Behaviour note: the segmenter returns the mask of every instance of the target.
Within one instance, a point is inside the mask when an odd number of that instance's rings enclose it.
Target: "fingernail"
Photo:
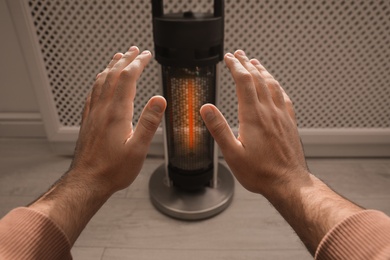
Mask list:
[[[146,50],[141,53],[143,55],[149,55],[150,53],[150,51]]]
[[[242,50],[237,50],[236,53],[237,54],[241,56],[245,56],[245,52]]]
[[[138,47],[136,46],[131,46],[129,49],[129,51],[134,51],[138,49]]]
[[[214,109],[208,108],[210,107],[205,107],[204,110],[205,110],[204,115],[205,115],[205,119],[206,121],[210,121],[214,120],[215,116],[215,114],[213,110]]]
[[[260,65],[260,62],[256,59],[252,59],[251,62],[253,65]]]
[[[225,56],[225,57],[230,58],[234,58],[234,55],[230,53],[227,53]]]
[[[117,60],[115,59],[120,59],[122,56],[122,54],[120,53],[116,53],[113,57],[112,59]]]
[[[164,109],[163,105],[158,103],[152,105],[152,110],[153,110],[158,113],[162,113]]]

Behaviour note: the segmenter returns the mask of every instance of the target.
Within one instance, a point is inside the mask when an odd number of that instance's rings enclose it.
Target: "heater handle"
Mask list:
[[[224,0],[214,0],[214,17],[223,17],[224,15]]]
[[[153,17],[160,17],[164,15],[164,13],[163,0],[152,0],[152,13]],[[223,17],[224,13],[224,0],[214,0],[214,17]]]
[[[154,17],[158,17],[163,16],[164,12],[163,7],[163,0],[152,0],[152,16]]]

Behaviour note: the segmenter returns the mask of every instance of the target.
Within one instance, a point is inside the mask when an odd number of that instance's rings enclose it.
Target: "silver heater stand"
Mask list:
[[[213,180],[213,184],[198,191],[184,191],[173,186],[166,173],[166,167],[163,165],[156,169],[151,178],[149,184],[149,189],[151,201],[156,208],[163,213],[174,218],[186,220],[197,220],[209,218],[221,212],[229,206],[232,200],[234,191],[234,178],[228,169],[221,164],[218,163],[217,178]]]

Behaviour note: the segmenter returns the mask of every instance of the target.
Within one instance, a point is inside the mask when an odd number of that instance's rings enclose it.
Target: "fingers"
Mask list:
[[[271,101],[270,100],[270,94],[267,88],[267,83],[260,73],[260,72],[249,60],[245,54],[243,50],[237,50],[234,54],[234,55],[239,61],[246,70],[251,74],[253,83],[256,89],[258,100],[263,103]]]
[[[266,81],[267,82],[267,86],[271,94],[273,100],[275,104],[279,107],[286,107],[287,110],[291,118],[295,121],[296,121],[295,114],[292,101],[291,100],[285,91],[280,85],[274,78],[257,59],[253,59],[249,61],[256,67],[256,68],[262,76]]]
[[[264,67],[257,59],[252,59],[250,62],[256,69],[259,73],[260,74],[263,81],[268,90],[271,95],[273,101],[276,106],[284,108],[285,104],[284,100],[283,95],[284,90],[281,87],[278,81],[277,82],[274,78]]]
[[[247,118],[251,118],[255,112],[256,104],[261,103],[267,104],[273,106],[273,105],[285,111],[287,111],[292,120],[296,121],[293,105],[290,99],[282,87],[257,59],[249,60],[242,50],[237,50],[233,55],[229,53],[225,55],[225,61],[228,68],[229,69],[236,84],[236,89],[239,106],[239,117],[242,119]]]
[[[124,69],[130,64],[132,63],[139,53],[139,51],[138,47],[134,46],[133,46],[129,48],[129,49],[112,67],[108,72],[104,83],[102,87],[102,89],[100,99],[104,100],[106,98],[111,98],[116,89],[117,83],[121,74],[122,74]]]
[[[119,102],[119,105],[125,105],[133,101],[135,96],[136,90],[136,83],[144,69],[150,60],[152,56],[150,51],[144,51],[139,55],[129,64],[124,68],[120,74],[117,86],[115,92],[114,97],[117,102]]]
[[[127,106],[131,105],[135,95],[135,88],[136,82],[144,68],[151,58],[151,54],[148,50],[139,55],[139,50],[136,46],[132,46],[125,54],[119,53],[115,54],[113,58],[104,71],[98,74],[96,77],[91,96],[91,103],[90,108],[100,100],[106,100],[110,99],[115,95],[116,99],[119,100],[125,101]],[[122,103],[117,105],[123,105]]]
[[[238,100],[240,107],[240,113],[243,112],[243,114],[251,114],[254,108],[258,102],[257,93],[251,74],[246,70],[239,60],[235,58],[232,54],[228,53],[225,56],[225,62],[235,82],[236,86],[236,92]]]
[[[104,71],[98,74],[96,77],[94,85],[92,89],[91,98],[91,106],[92,106],[99,100],[101,93],[103,84],[105,83],[107,74],[116,63],[120,60],[123,55],[122,53],[116,53]]]
[[[140,147],[147,149],[156,131],[159,126],[163,116],[166,106],[166,100],[161,96],[153,96],[146,105],[140,117],[137,125],[133,135],[131,138],[132,140],[140,145]]]
[[[215,140],[219,146],[223,154],[227,156],[227,153],[232,153],[241,147],[241,143],[237,140],[228,124],[226,120],[219,110],[215,106],[211,104],[206,104],[201,107],[200,111],[202,118],[204,121],[206,126]]]

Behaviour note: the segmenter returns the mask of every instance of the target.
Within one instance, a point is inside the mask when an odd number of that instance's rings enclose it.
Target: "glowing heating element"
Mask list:
[[[188,79],[187,82],[187,89],[188,93],[187,97],[188,107],[188,125],[189,137],[188,144],[190,149],[193,150],[194,148],[194,134],[195,130],[194,119],[194,104],[197,101],[193,99],[196,97],[195,94],[194,79]]]
[[[206,103],[215,103],[215,66],[184,68],[162,66],[164,95],[167,99],[167,110],[165,114],[168,150],[168,167],[173,170],[179,171],[183,174],[191,174],[212,169],[213,165],[213,140],[204,123],[200,115],[199,111],[202,105]]]

